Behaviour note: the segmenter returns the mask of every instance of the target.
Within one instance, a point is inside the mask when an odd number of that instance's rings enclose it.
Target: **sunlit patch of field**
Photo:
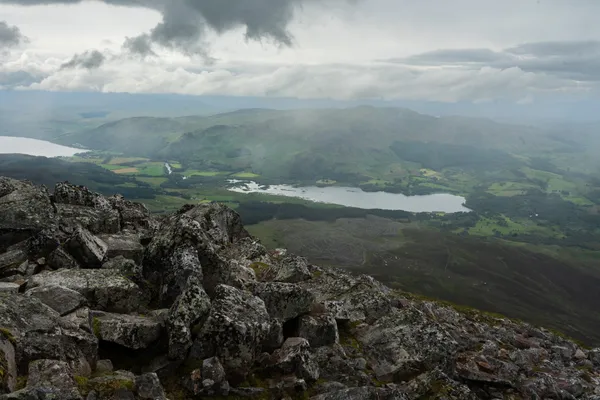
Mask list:
[[[114,170],[113,172],[117,174],[134,174],[139,172],[140,171],[136,168],[121,168],[123,169]]]

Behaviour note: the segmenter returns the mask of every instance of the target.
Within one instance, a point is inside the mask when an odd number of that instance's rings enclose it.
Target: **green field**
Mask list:
[[[250,172],[241,172],[230,175],[235,178],[246,179],[248,179],[259,178],[260,176],[261,175]]]

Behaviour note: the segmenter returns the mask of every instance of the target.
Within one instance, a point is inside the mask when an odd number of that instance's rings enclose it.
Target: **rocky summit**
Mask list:
[[[559,334],[510,319],[427,300],[390,289],[371,278],[311,265],[303,258],[266,249],[244,229],[239,215],[221,204],[189,205],[170,216],[152,216],[143,205],[130,202],[119,196],[105,197],[68,183],[58,183],[53,191],[22,181],[0,178],[0,399],[156,399],[313,399],[318,400],[369,399],[600,399],[600,349],[587,349]]]

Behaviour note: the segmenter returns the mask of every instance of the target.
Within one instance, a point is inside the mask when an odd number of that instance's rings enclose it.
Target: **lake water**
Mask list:
[[[66,157],[85,152],[87,150],[77,149],[59,145],[45,141],[27,138],[13,137],[0,136],[0,154],[24,154],[33,156],[56,157],[66,156]]]
[[[384,192],[365,192],[359,188],[341,187],[295,187],[287,185],[280,185],[262,186],[254,182],[232,181],[229,182],[236,185],[228,190],[241,193],[263,193],[300,198],[312,201],[335,204],[364,209],[401,210],[411,212],[440,212],[451,213],[472,211],[464,206],[465,198],[449,194],[438,194],[415,196],[408,196]]]

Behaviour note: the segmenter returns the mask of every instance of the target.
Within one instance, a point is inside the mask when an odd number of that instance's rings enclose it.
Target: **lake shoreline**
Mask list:
[[[465,206],[466,198],[447,193],[409,196],[399,193],[393,193],[381,191],[377,192],[365,191],[358,187],[330,186],[309,186],[275,185],[263,184],[252,181],[229,180],[228,190],[239,193],[259,193],[304,199],[309,201],[364,209],[374,209],[404,211],[417,213],[422,212],[429,212],[434,213],[439,212],[446,213],[473,212]]]
[[[87,149],[82,149],[73,147],[69,147],[53,143],[48,141],[30,138],[13,136],[0,136],[0,154],[20,154],[32,156],[55,158],[53,157],[71,157],[77,154],[85,153],[91,150]]]

